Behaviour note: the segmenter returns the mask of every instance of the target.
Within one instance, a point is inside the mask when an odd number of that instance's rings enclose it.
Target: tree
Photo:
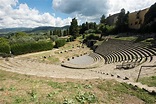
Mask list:
[[[54,34],[52,33],[54,32],[50,31],[50,36]]]
[[[125,15],[125,9],[124,8],[122,9],[121,10],[119,14],[118,19],[116,23],[116,28],[118,31],[119,32],[123,32],[127,31],[128,27],[128,17],[129,13],[128,11]]]
[[[53,33],[53,35],[56,35],[60,37],[62,36],[62,31],[60,30],[54,30]]]
[[[73,18],[70,26],[70,35],[74,36],[76,38],[79,34],[79,30],[77,20],[76,18]]]
[[[106,24],[101,24],[100,23],[99,28],[101,34],[100,39],[102,39],[102,36],[107,35],[107,31]]]
[[[89,31],[89,33],[92,32],[93,33],[94,32],[95,33],[97,29],[97,26],[95,22],[89,22],[91,23],[85,22],[87,23],[83,23],[81,27],[80,25],[80,34],[88,33]]]
[[[143,30],[145,30],[147,32],[156,32],[156,28],[155,30],[156,24],[156,3],[150,7],[148,11],[145,15],[144,23],[143,26]]]
[[[103,14],[100,20],[100,23],[103,24],[107,23],[106,22],[105,14],[104,16]]]
[[[63,36],[67,36],[67,30],[63,30]]]
[[[149,10],[145,15],[144,25],[145,24],[149,24],[147,23],[153,22],[156,17],[156,2],[155,4],[151,6]]]
[[[88,30],[86,23],[83,23],[80,29],[80,34],[84,34],[86,30]]]
[[[106,21],[105,15],[102,15],[101,19],[100,20],[99,31],[101,34],[100,39],[102,39],[102,35],[103,36],[107,34],[107,31],[106,24],[107,26]]]

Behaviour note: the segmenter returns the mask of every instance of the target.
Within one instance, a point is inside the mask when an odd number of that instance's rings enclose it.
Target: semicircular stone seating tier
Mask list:
[[[136,43],[129,41],[120,40],[114,39],[110,39],[107,41],[105,41],[94,51],[104,57],[105,61],[105,64],[109,64],[117,62],[134,62],[138,64],[139,65],[145,62],[151,62],[153,58],[156,54],[156,48],[154,47],[149,47],[144,44],[140,43]]]
[[[102,56],[96,53],[91,53],[87,55],[83,55],[78,57],[73,57],[64,62],[61,63],[61,66],[69,68],[78,69],[88,69],[100,67],[104,64],[104,60]]]

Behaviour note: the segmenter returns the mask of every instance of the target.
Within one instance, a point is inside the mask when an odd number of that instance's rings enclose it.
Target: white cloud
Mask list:
[[[108,13],[110,13],[111,14],[121,12],[119,11],[123,8],[127,11],[133,12],[136,11],[144,9],[150,7],[152,5],[156,2],[155,0],[109,0],[109,4],[108,4],[110,8],[108,11]]]
[[[86,21],[95,21],[100,18],[101,15],[103,14],[107,14],[108,6],[107,4],[108,0],[53,0],[53,8],[57,11],[63,12],[64,13],[71,14],[71,15],[76,17],[83,20],[80,21],[88,20]]]
[[[31,8],[26,4],[20,4],[19,5],[18,0],[1,0],[0,7],[0,28],[4,28],[17,27],[29,27],[46,26],[60,26],[69,25],[71,21],[71,18],[62,19],[54,16],[54,14],[46,13],[41,14],[39,11],[33,8]]]
[[[149,7],[156,2],[155,0],[122,0],[53,0],[53,8],[58,11],[69,14],[76,17],[82,21],[84,21],[83,22],[87,20],[88,21],[99,21],[100,18],[104,13],[107,17],[110,14],[118,13],[123,8],[125,8],[126,11],[130,11],[131,12],[136,10],[140,10]]]
[[[30,8],[27,4],[21,4],[17,1],[19,0],[0,0],[0,28],[19,27],[28,27],[47,26],[60,26],[69,25],[73,17],[75,17],[78,19],[79,23],[82,23],[88,21],[98,22],[101,16],[104,14],[107,16],[109,15],[107,14],[113,14],[119,12],[123,7],[127,11],[134,12],[132,11],[143,9],[149,7],[156,2],[155,0],[143,0],[145,1],[137,0],[53,0],[52,5],[55,10],[63,13],[70,14],[72,18],[69,17],[65,19],[63,19],[60,17],[55,17],[55,13],[52,14],[48,13],[39,13],[41,12],[34,8]]]

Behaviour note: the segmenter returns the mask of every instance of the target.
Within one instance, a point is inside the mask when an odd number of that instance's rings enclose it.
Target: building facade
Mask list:
[[[148,12],[149,8],[148,8],[141,10],[130,13],[129,12],[128,21],[128,25],[130,29],[140,29],[141,26],[144,22],[144,17],[147,12]],[[108,15],[110,16],[106,18],[106,21],[107,25],[111,25],[109,26],[115,25],[118,19],[119,13],[116,14],[110,15]]]

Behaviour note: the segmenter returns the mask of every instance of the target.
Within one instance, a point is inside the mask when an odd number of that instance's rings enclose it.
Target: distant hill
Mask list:
[[[58,27],[46,26],[43,26],[35,28],[30,31],[25,31],[28,32],[34,32],[32,33],[37,32],[41,32],[53,30],[60,29],[61,30],[68,29],[70,27],[68,26]]]
[[[31,28],[8,28],[0,29],[0,34],[15,33],[13,32],[23,31],[29,33],[33,33],[44,32],[57,29],[61,29],[62,30],[67,29],[70,27],[68,26],[59,27],[45,26],[39,26],[41,27]]]
[[[34,28],[23,28],[19,27],[21,28],[8,28],[0,29],[0,34],[4,34],[9,33],[20,31],[29,31],[33,29]]]

